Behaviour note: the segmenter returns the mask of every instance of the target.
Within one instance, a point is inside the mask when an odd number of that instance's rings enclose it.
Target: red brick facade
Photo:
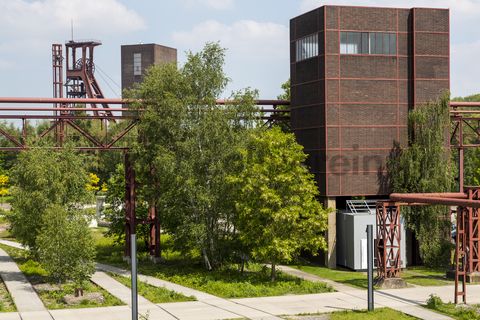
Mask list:
[[[409,109],[421,103],[435,99],[449,88],[449,11],[445,9],[432,9],[418,8],[410,9],[324,6],[290,20],[291,57],[291,111],[292,127],[298,139],[309,155],[308,163],[317,180],[321,195],[326,196],[383,195],[388,193],[384,180],[386,160],[395,142],[405,146],[408,140],[407,115]],[[370,54],[340,54],[340,35],[342,31],[355,32],[387,32],[396,34],[396,51],[394,55]],[[318,56],[296,62],[296,40],[318,33]]]

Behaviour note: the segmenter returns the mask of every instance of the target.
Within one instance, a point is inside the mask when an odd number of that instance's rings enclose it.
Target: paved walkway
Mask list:
[[[4,250],[0,248],[0,275],[2,278],[4,283],[11,295],[17,309],[20,315],[23,320],[36,319],[40,320],[47,319],[52,319],[49,313],[38,296],[30,283],[20,270],[16,264]]]
[[[278,268],[277,269],[283,272],[308,281],[317,282],[322,282],[327,284],[337,291],[341,292],[348,291],[349,291],[356,288],[346,285],[327,279],[318,277],[318,276],[309,273],[293,268],[286,266],[280,265],[276,267]]]
[[[160,319],[205,320],[243,318],[276,320],[285,315],[339,311],[337,310],[365,309],[367,305],[367,290],[362,290],[329,281],[301,271],[287,267],[281,267],[282,271],[312,281],[324,281],[336,288],[338,292],[318,294],[280,296],[274,297],[231,299],[223,299],[206,293],[152,277],[139,274],[139,281],[143,281],[158,287],[163,287],[190,296],[196,297],[199,301],[155,304],[139,296],[139,311],[143,314],[149,313],[149,320]],[[129,320],[131,315],[130,302],[131,292],[129,288],[121,284],[109,276],[104,272],[110,272],[125,276],[131,275],[126,270],[98,263],[97,270],[92,280],[128,305],[122,306],[82,309],[46,310],[32,311],[39,314],[22,312],[17,303],[20,313],[0,313],[0,320],[42,319],[69,320],[94,319],[110,320]],[[408,288],[404,289],[380,290],[375,292],[375,307],[389,307],[422,319],[437,319],[441,320],[450,318],[433,312],[421,307],[432,293],[441,297],[444,302],[453,300],[454,287],[450,286]],[[472,285],[467,288],[469,303],[480,303],[480,286]],[[16,267],[17,271],[21,273],[5,252],[0,251],[2,276],[8,264],[7,260]],[[39,298],[35,296],[34,300]]]
[[[199,313],[194,309],[208,311],[206,319],[220,319],[239,318],[275,320],[282,320],[272,313],[267,312],[238,303],[196,290],[153,277],[139,274],[137,279],[144,282],[157,287],[162,287],[189,296],[193,296],[201,303],[189,303],[188,305],[195,310],[186,310],[184,306],[177,308],[168,306],[169,304],[159,304],[164,308],[169,311],[176,316],[176,312],[181,312],[182,319],[198,319]],[[129,277],[131,273],[126,270],[102,264],[97,264],[97,269]]]

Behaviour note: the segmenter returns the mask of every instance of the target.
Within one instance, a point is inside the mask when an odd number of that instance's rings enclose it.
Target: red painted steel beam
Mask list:
[[[115,99],[109,99],[87,98],[52,98],[30,97],[0,97],[0,103],[11,103],[34,104],[70,104],[74,103],[83,104],[127,104],[132,102],[131,100]]]
[[[470,207],[480,208],[480,200],[473,200],[454,198],[442,197],[422,196],[418,196],[415,194],[401,194],[395,193],[390,195],[390,199],[393,201],[412,203],[412,202],[441,205]]]
[[[129,151],[129,147],[73,147],[72,149],[80,151],[123,151],[121,152]],[[29,149],[34,149],[37,147],[22,146],[18,146],[20,147],[0,147],[0,151],[5,151],[14,152],[23,151]],[[57,150],[61,150],[65,148],[60,146],[59,146],[57,147],[46,147],[46,149]]]
[[[35,104],[70,104],[74,103],[83,104],[126,104],[140,101],[138,100],[110,99],[100,98],[102,99],[88,98],[59,98],[23,97],[0,97],[0,103],[12,103]],[[286,100],[268,100],[260,99],[255,101],[255,105],[290,105],[290,101]],[[220,99],[215,102],[219,105],[232,104],[236,101],[230,100]]]
[[[404,195],[410,196],[410,195],[422,197],[432,197],[451,198],[468,199],[468,195],[462,192],[446,192],[444,193],[393,193],[391,194],[395,196],[399,195],[403,196]]]
[[[138,119],[138,116],[130,115],[117,115],[119,116],[105,114],[105,115],[78,116],[72,115],[40,115],[18,114],[8,114],[4,115],[0,114],[0,119],[41,119],[52,120],[56,119],[71,120],[86,120],[105,119],[109,120],[110,119]]]
[[[461,107],[480,107],[480,102],[461,102],[451,101],[450,103],[450,107],[454,108]]]
[[[128,112],[142,111],[142,110],[126,108],[87,108],[71,107],[73,108],[63,107],[56,108],[50,107],[49,108],[43,107],[4,107],[0,106],[0,111],[19,111],[38,112],[43,111],[41,112],[48,111],[65,111],[69,112],[74,111],[89,111],[100,112],[102,111],[109,112],[113,111]]]
[[[255,101],[255,105],[273,105],[277,106],[282,105],[290,105],[290,101],[286,100],[270,100],[260,99],[258,100],[253,100]],[[236,102],[234,100],[230,100],[220,99],[215,102],[219,105],[232,104]]]

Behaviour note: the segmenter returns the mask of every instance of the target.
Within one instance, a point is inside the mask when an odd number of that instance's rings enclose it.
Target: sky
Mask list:
[[[394,7],[429,7],[450,8],[451,26],[451,90],[453,96],[463,96],[480,92],[480,82],[477,76],[480,72],[480,0],[404,0],[400,1],[380,0],[348,1],[286,0],[30,0],[0,0],[0,96],[35,97],[52,97],[51,43],[63,43],[71,38],[71,25],[73,21],[73,39],[99,39],[104,44],[95,50],[96,76],[106,97],[115,98],[120,96],[120,46],[124,44],[155,43],[177,48],[180,63],[184,62],[186,50],[199,51],[207,41],[219,41],[221,46],[227,48],[225,71],[231,80],[229,87],[222,98],[227,98],[232,91],[247,87],[259,89],[262,100],[276,98],[281,92],[280,85],[289,78],[289,19],[322,5],[356,5]]]

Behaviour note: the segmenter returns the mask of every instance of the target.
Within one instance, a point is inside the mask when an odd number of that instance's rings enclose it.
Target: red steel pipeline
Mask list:
[[[418,196],[414,194],[400,194],[391,194],[389,198],[393,201],[412,203],[412,202],[421,203],[442,205],[455,206],[469,207],[480,208],[480,200],[472,200],[457,198],[440,197],[424,196]]]
[[[27,97],[0,97],[0,103],[12,103],[35,104],[70,104],[74,103],[83,104],[126,104],[136,102],[139,100],[134,100],[95,98],[53,98]],[[260,99],[254,101],[256,105],[290,105],[290,102],[287,100],[264,100]],[[236,101],[220,99],[215,102],[219,105],[222,105],[230,103],[234,103]]]

